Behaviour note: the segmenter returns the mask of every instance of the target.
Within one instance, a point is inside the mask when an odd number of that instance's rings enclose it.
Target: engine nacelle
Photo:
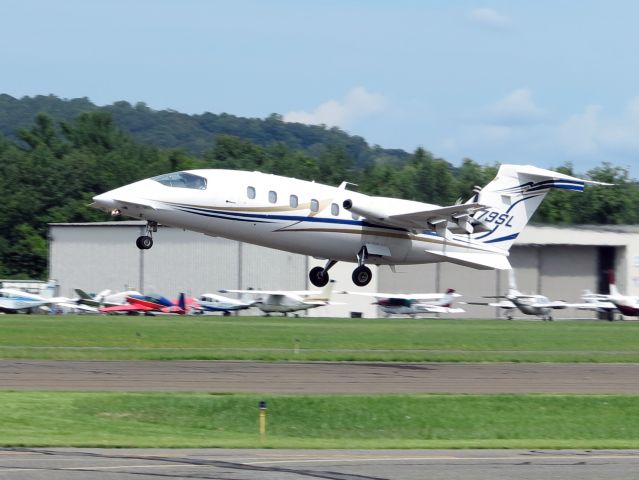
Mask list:
[[[348,199],[343,201],[343,208],[355,214],[365,217],[370,220],[384,220],[388,217],[387,213],[381,210],[374,207],[363,206],[355,205],[351,199]]]

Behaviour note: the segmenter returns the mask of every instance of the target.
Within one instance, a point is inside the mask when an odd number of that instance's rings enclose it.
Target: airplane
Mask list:
[[[241,299],[235,299],[211,293],[205,293],[199,296],[197,301],[202,313],[207,312],[223,312],[224,316],[228,316],[232,312],[250,308],[256,304],[258,300],[252,301],[245,301]]]
[[[0,312],[7,313],[32,313],[39,309],[51,311],[62,310],[72,311],[84,313],[97,313],[97,309],[90,307],[81,305],[77,305],[75,301],[66,297],[46,297],[39,295],[26,292],[18,289],[8,288],[2,288],[0,291]]]
[[[337,293],[346,294],[350,294],[375,297],[377,299],[376,303],[387,316],[396,315],[408,315],[411,317],[421,314],[444,313],[462,313],[465,311],[460,308],[452,308],[452,304],[455,298],[462,297],[453,289],[449,289],[444,293],[410,294],[378,293],[343,291]]]
[[[639,316],[639,296],[623,295],[618,289],[614,277],[614,272],[610,271],[609,274],[609,295],[601,294],[591,294],[590,298],[600,302],[606,303],[609,302],[624,316]]]
[[[256,290],[231,290],[223,289],[219,291],[222,293],[236,293],[261,296],[253,304],[268,316],[272,313],[281,313],[286,316],[290,313],[302,311],[333,304],[330,299],[334,284],[334,281],[330,281],[321,291],[278,291]]]
[[[177,301],[174,302],[162,296],[156,295],[128,295],[126,299],[128,303],[123,305],[107,306],[100,307],[98,310],[103,313],[119,313],[152,315],[158,313],[176,314],[183,315],[187,313],[190,309],[195,308],[192,301],[188,302],[185,297],[184,293],[181,293]]]
[[[589,290],[584,290],[582,294],[581,298],[585,303],[572,305],[579,310],[591,310],[603,314],[604,318],[609,321],[615,321],[615,314],[618,310],[617,306],[609,300],[611,295],[593,293]]]
[[[127,304],[126,297],[133,295],[142,295],[140,292],[133,290],[124,291],[115,293],[108,289],[102,291],[94,295],[88,293],[81,289],[74,289],[79,298],[77,301],[78,303],[95,307],[99,307],[123,305]]]
[[[185,229],[310,256],[326,260],[325,266],[314,267],[309,273],[310,283],[323,288],[329,281],[329,270],[339,261],[358,263],[351,277],[356,286],[365,286],[372,280],[372,273],[367,264],[388,265],[392,270],[396,265],[450,262],[478,269],[510,269],[508,251],[550,189],[583,191],[585,184],[603,184],[532,166],[501,165],[496,177],[486,186],[477,190],[467,202],[444,207],[410,200],[372,196],[348,190],[348,181],[336,187],[277,175],[235,170],[207,169],[174,172],[142,180],[93,197],[92,207],[110,212],[112,216],[124,215],[147,220],[146,233],[135,240],[137,247],[144,250],[153,247],[153,235],[159,224]]]
[[[552,311],[556,309],[563,309],[574,306],[563,301],[550,301],[546,296],[537,294],[523,294],[517,288],[515,279],[514,270],[509,270],[509,289],[506,295],[502,296],[486,296],[482,298],[504,298],[499,302],[488,303],[476,302],[467,302],[467,304],[480,305],[486,305],[499,308],[505,311],[506,317],[509,321],[514,318],[514,311],[517,310],[526,315],[533,315],[549,321],[553,321]]]

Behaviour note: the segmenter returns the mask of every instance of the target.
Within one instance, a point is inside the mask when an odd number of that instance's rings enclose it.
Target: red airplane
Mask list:
[[[125,298],[129,304],[105,307],[100,307],[99,311],[103,313],[126,313],[133,314],[142,313],[146,314],[161,313],[184,315],[191,309],[197,308],[197,304],[191,299],[186,299],[184,293],[181,293],[177,301],[172,301],[162,296],[156,295],[130,295]]]

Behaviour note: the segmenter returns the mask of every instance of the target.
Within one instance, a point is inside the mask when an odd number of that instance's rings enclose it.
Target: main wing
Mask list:
[[[438,235],[450,238],[454,233],[467,234],[489,230],[482,222],[472,217],[476,212],[490,208],[484,204],[473,202],[442,207],[426,204],[421,204],[417,202],[411,202],[415,206],[399,208],[355,204],[349,199],[343,203],[345,209],[362,216],[374,223],[378,223],[414,231],[435,230]]]
[[[126,305],[121,305],[106,307],[101,307],[98,309],[100,312],[107,313],[130,312],[145,312],[149,311],[158,310],[158,309],[145,306],[137,304],[136,305],[130,304],[124,304]]]
[[[377,298],[392,298],[408,300],[428,300],[433,301],[442,299],[446,294],[432,293],[401,294],[395,293],[380,293],[366,292],[344,291],[340,291],[336,294],[347,294],[354,295],[367,296]]]
[[[280,291],[258,290],[247,290],[225,289],[220,289],[219,292],[224,293],[237,293],[241,294],[264,295],[289,296],[300,296],[317,295],[321,293],[321,291]]]
[[[461,308],[456,308],[448,307],[433,305],[418,305],[419,309],[427,313],[463,313],[466,311]]]
[[[509,300],[503,300],[499,302],[459,302],[459,303],[471,305],[478,305],[495,307],[507,309],[515,309],[518,307],[514,303]]]
[[[434,229],[439,231],[440,229],[448,230],[452,233],[471,233],[482,230],[475,228],[482,223],[473,220],[471,216],[478,211],[488,208],[488,206],[478,203],[468,203],[450,206],[424,210],[401,213],[387,216],[388,220],[396,226],[402,226],[409,229]]]

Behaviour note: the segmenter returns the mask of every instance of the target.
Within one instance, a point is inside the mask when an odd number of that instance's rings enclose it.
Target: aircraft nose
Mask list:
[[[116,206],[112,193],[113,192],[106,192],[102,194],[93,197],[93,203],[89,206],[95,208],[109,212],[113,210]]]

